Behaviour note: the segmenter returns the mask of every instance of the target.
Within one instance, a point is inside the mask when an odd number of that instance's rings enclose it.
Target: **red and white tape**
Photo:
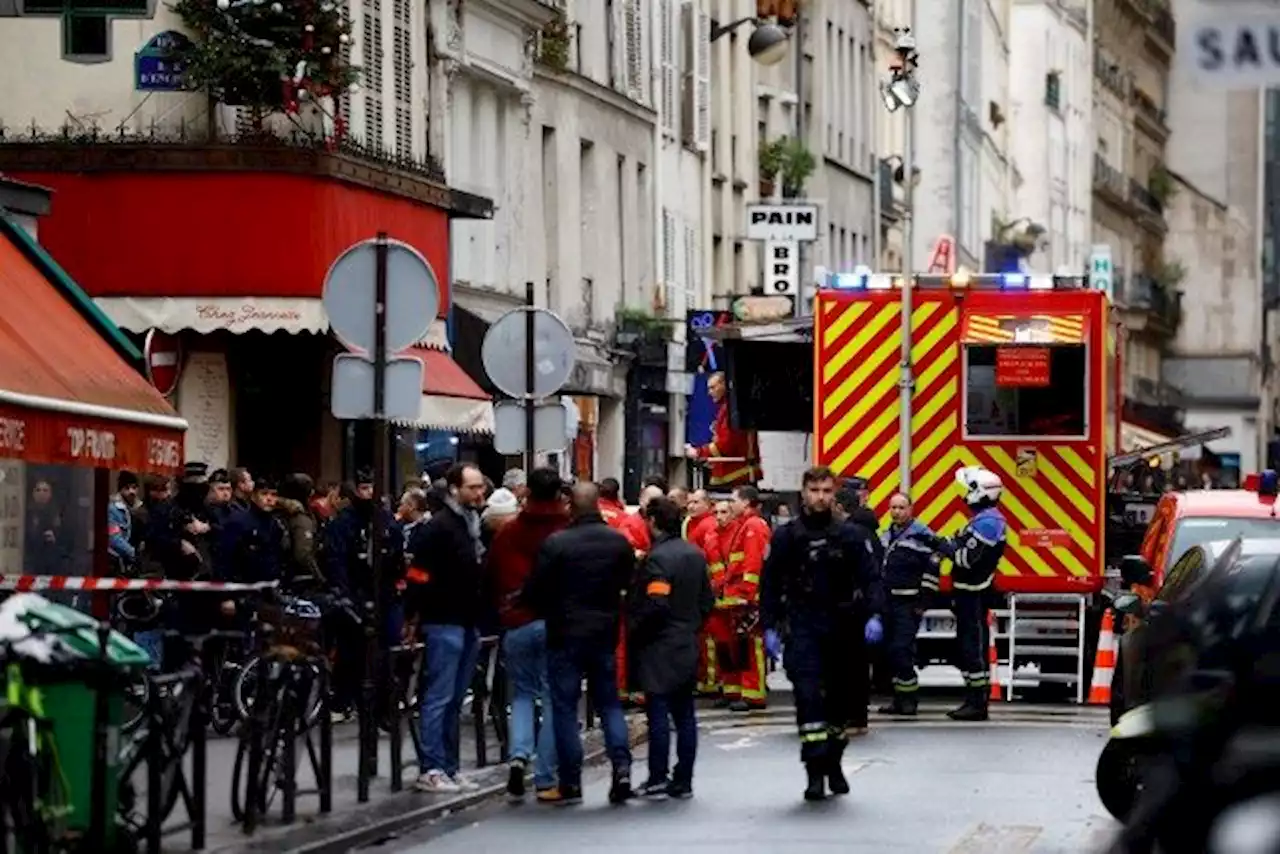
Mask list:
[[[0,590],[26,592],[47,590],[52,591],[69,590],[74,591],[110,592],[139,590],[156,591],[210,592],[249,592],[265,590],[278,586],[278,582],[243,583],[210,581],[176,581],[161,579],[144,579],[117,577],[87,577],[32,575],[0,575]]]

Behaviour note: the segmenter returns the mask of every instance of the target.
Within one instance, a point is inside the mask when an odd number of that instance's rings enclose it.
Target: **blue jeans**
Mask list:
[[[534,783],[539,790],[555,786],[557,757],[553,720],[552,701],[548,683],[545,621],[538,620],[506,632],[502,642],[502,650],[512,686],[510,725],[510,754],[512,759],[530,760],[536,754],[534,769]],[[542,716],[540,727],[536,722],[535,700],[541,703]]]
[[[605,645],[572,645],[548,650],[548,673],[552,695],[552,710],[561,789],[580,788],[583,759],[578,710],[583,680],[585,677],[595,711],[600,717],[607,754],[615,772],[629,772],[631,761],[627,726],[618,694],[614,647]]]
[[[460,768],[460,715],[463,698],[472,681],[479,653],[479,635],[475,629],[454,625],[429,624],[422,627],[425,649],[421,681],[423,685],[420,712],[420,735],[422,752],[420,766],[422,771],[439,770],[450,776],[456,775]]]
[[[675,724],[677,761],[673,778],[675,782],[691,786],[698,741],[693,685],[687,689],[669,694],[646,694],[646,711],[649,733],[649,780],[656,782],[667,778],[669,767],[671,721]]]
[[[132,640],[150,656],[152,662],[149,668],[154,671],[158,671],[163,667],[164,649],[164,630],[160,628],[134,632]]]

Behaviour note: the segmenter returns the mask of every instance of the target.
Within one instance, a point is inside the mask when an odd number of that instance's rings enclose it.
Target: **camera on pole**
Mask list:
[[[893,112],[900,108],[910,108],[915,104],[919,94],[920,87],[915,75],[918,65],[918,53],[916,49],[916,40],[909,27],[895,28],[896,41],[894,58],[890,62],[890,76],[881,82],[880,87],[883,102],[888,111]]]

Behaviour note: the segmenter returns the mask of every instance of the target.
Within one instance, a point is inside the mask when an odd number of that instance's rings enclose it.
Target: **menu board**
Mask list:
[[[214,352],[192,352],[187,356],[178,388],[178,411],[189,424],[185,439],[185,460],[206,463],[210,469],[227,468],[230,455],[230,398],[229,377],[225,354]]]

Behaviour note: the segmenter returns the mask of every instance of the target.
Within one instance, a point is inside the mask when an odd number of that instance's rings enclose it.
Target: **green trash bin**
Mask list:
[[[88,669],[79,674],[63,666],[48,667],[35,662],[21,662],[22,676],[28,687],[38,687],[42,695],[44,712],[49,721],[60,769],[54,773],[65,790],[65,804],[69,809],[64,825],[68,831],[81,835],[87,834],[90,828],[94,749],[96,687],[86,682]],[[52,632],[87,660],[100,658],[101,654],[98,623],[80,611],[41,599],[29,607],[20,619],[35,633]],[[114,845],[118,791],[120,726],[123,714],[123,698],[120,692],[112,690],[107,702],[107,769],[104,810],[107,839],[88,841],[94,850],[110,851]],[[123,635],[113,630],[108,637],[106,656],[108,662],[124,671],[143,669],[151,663],[147,652]]]

